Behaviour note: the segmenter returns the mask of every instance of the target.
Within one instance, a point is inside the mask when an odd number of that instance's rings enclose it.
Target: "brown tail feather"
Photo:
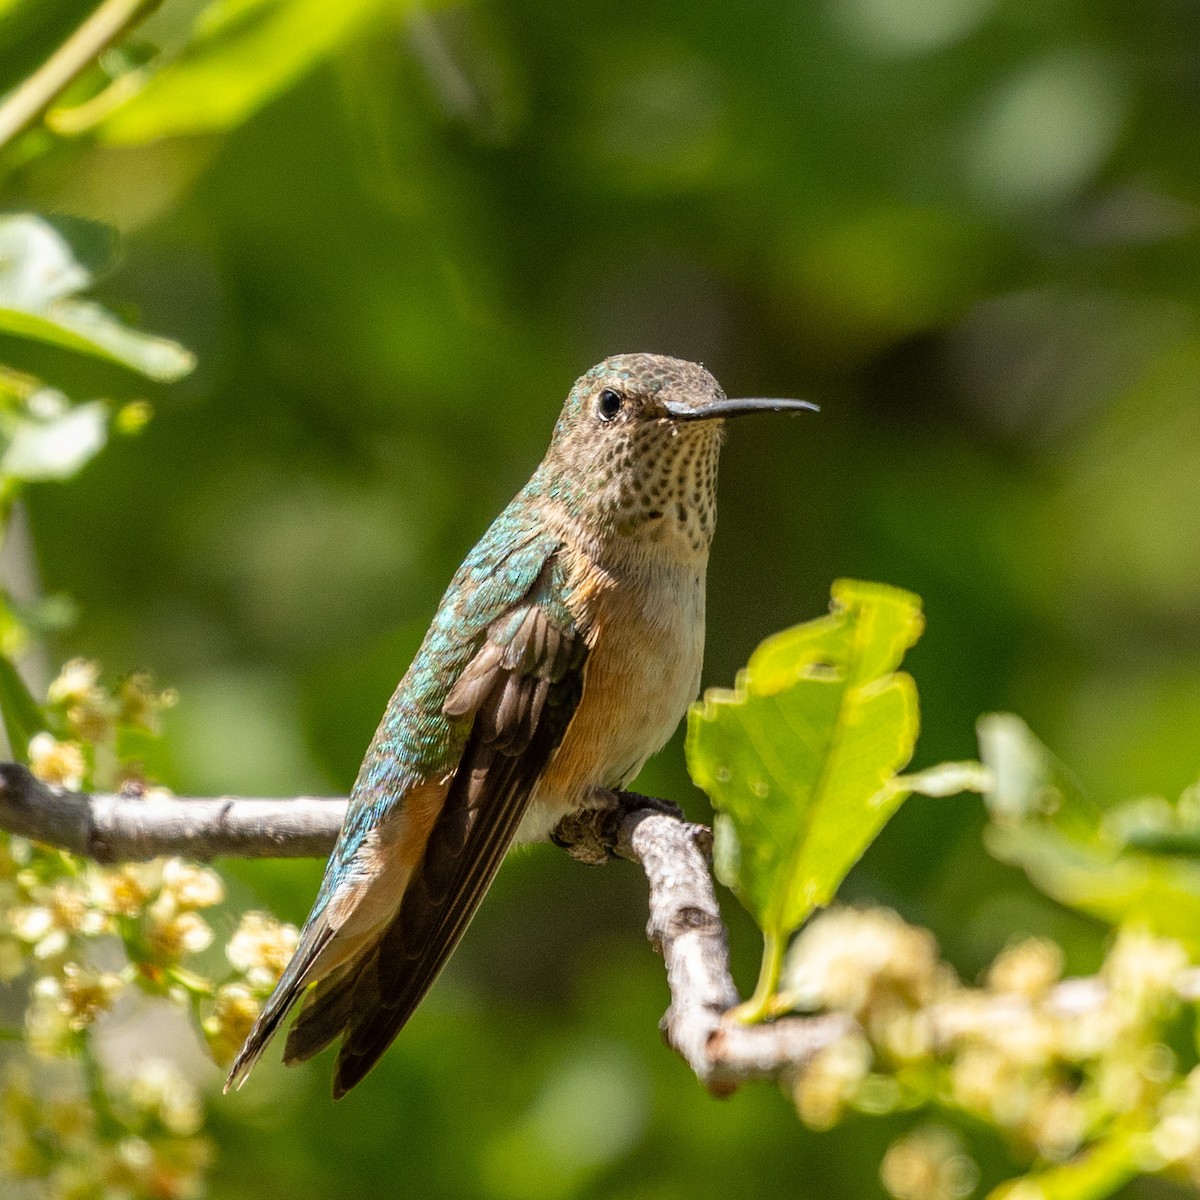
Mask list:
[[[301,996],[309,982],[309,970],[333,934],[327,925],[315,931],[308,947],[302,943],[288,965],[254,1025],[232,1066],[223,1089],[226,1093],[241,1086],[291,1008]]]
[[[288,1033],[283,1058],[286,1065],[291,1066],[305,1061],[321,1051],[343,1033],[351,1017],[356,990],[365,975],[372,970],[375,951],[373,947],[369,952],[355,958],[320,981],[310,992]]]

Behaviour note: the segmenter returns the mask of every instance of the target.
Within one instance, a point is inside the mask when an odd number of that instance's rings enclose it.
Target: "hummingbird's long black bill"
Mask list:
[[[756,412],[819,411],[817,404],[803,400],[780,398],[734,398],[711,401],[698,407],[694,407],[671,401],[664,402],[663,407],[671,417],[680,420],[722,419]]]

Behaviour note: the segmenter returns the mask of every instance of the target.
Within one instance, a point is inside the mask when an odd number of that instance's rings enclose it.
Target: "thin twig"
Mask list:
[[[38,69],[19,84],[0,104],[0,150],[31,127],[83,71],[106,49],[122,38],[129,30],[162,4],[162,0],[104,0],[82,24],[70,35]]]

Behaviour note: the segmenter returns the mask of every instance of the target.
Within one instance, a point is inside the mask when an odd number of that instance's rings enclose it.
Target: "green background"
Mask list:
[[[929,630],[908,661],[923,697],[917,765],[974,755],[974,718],[990,708],[1019,711],[1101,800],[1182,789],[1200,761],[1200,225],[1200,8],[1174,0],[847,0],[670,3],[377,5],[310,70],[299,70],[244,122],[130,145],[84,137],[7,168],[4,207],[85,215],[117,225],[125,253],[99,298],[197,351],[196,374],[154,396],[158,414],[140,437],[120,439],[69,485],[33,488],[27,508],[45,588],[74,595],[81,615],[54,653],[98,656],[113,673],[147,666],[182,696],[169,721],[168,783],[189,794],[342,792],[456,564],[537,463],[571,381],[607,353],[646,349],[703,360],[731,394],[808,396],[823,406],[819,417],[746,419],[729,432],[710,575],[706,684],[727,684],[763,635],[822,611],[835,576],[881,579],[924,596]],[[644,883],[629,865],[586,870],[549,847],[514,854],[446,974],[374,1075],[336,1107],[328,1100],[328,1059],[285,1073],[274,1051],[240,1096],[213,1101],[214,1197],[578,1197],[875,1196],[881,1150],[906,1121],[856,1118],[820,1137],[803,1132],[788,1101],[767,1087],[712,1101],[658,1040],[664,973],[644,941]],[[932,930],[967,979],[1018,932],[1062,939],[1073,971],[1097,965],[1103,931],[1054,907],[980,849],[981,805],[965,797],[909,802],[845,884],[844,897],[878,899]],[[319,863],[227,864],[235,901],[301,920],[317,887]],[[58,2],[9,28],[5,83],[19,77],[89,7]],[[709,817],[684,772],[678,735],[638,784]],[[726,894],[739,985],[749,991],[760,951],[757,933]],[[193,115],[237,93],[240,67],[211,72],[182,110]],[[170,42],[200,5],[169,0],[142,36]],[[996,1141],[967,1131],[987,1183],[1014,1172]],[[106,395],[147,394],[115,370]],[[67,360],[38,364],[69,386]],[[285,28],[267,56],[303,41]]]

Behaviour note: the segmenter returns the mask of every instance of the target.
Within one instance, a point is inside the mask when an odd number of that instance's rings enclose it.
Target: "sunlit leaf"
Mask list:
[[[99,127],[100,137],[112,143],[140,143],[164,137],[226,130],[245,121],[355,32],[390,0],[227,0],[210,5],[201,16],[195,37],[180,57],[158,71],[131,100],[117,108]]]
[[[0,222],[0,307],[23,312],[43,312],[54,303],[86,288],[91,282],[90,273],[76,259],[66,238],[47,221],[32,215],[20,214],[5,217]]]
[[[841,881],[907,794],[893,779],[911,757],[918,728],[917,694],[911,677],[895,672],[906,650],[918,639],[923,625],[918,597],[886,586],[843,580],[834,584],[832,614],[774,635],[757,649],[732,691],[711,689],[689,715],[687,754],[692,777],[709,795],[716,809],[716,867],[721,880],[733,889],[769,937],[777,940],[799,926],[816,906],[829,903]]]
[[[36,340],[119,364],[160,382],[178,379],[192,370],[196,362],[190,352],[172,341],[131,330],[100,305],[77,298],[92,282],[91,273],[77,261],[66,238],[52,224],[36,216],[24,214],[0,218],[0,333]]]

